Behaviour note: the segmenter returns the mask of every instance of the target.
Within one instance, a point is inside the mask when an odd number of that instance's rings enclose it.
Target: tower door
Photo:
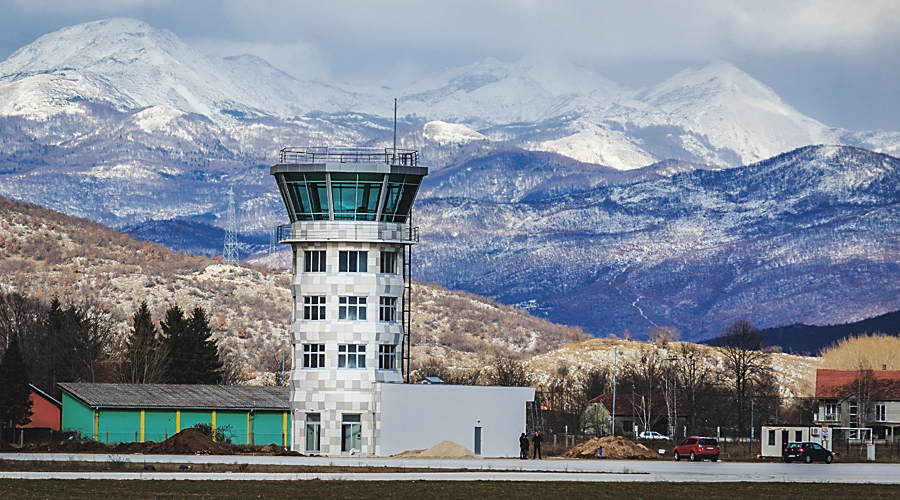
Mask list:
[[[342,451],[347,452],[354,451],[358,452],[362,451],[361,446],[362,441],[361,436],[361,416],[358,414],[344,414],[342,420]]]
[[[481,453],[482,431],[482,427],[474,427],[474,454],[480,456],[482,452]]]

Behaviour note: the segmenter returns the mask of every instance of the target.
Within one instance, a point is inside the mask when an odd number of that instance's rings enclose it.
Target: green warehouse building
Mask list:
[[[235,444],[278,445],[290,448],[291,424],[289,403],[290,391],[287,387],[153,384],[58,383],[62,393],[61,430],[74,431],[99,442],[113,445],[122,442],[162,441],[184,429],[203,424],[225,431],[225,437]]]

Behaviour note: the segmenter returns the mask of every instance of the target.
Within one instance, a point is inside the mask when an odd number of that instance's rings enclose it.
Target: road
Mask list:
[[[67,479],[222,480],[383,480],[388,481],[411,480],[569,481],[696,482],[779,482],[860,483],[900,484],[900,465],[871,463],[791,464],[764,462],[676,462],[669,460],[585,460],[549,459],[540,461],[508,459],[441,459],[333,457],[211,456],[73,454],[38,454],[0,453],[0,461],[70,461],[191,464],[211,463],[297,466],[299,470],[309,466],[378,467],[430,469],[434,472],[337,473],[325,472],[242,473],[238,472],[214,473],[192,472],[0,472],[0,478]],[[453,470],[465,469],[467,472],[447,472]]]

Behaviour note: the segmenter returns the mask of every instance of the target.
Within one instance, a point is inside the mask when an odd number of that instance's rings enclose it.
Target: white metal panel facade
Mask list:
[[[427,449],[443,441],[452,441],[465,447],[472,452],[476,451],[476,428],[480,428],[481,444],[481,457],[519,457],[519,437],[526,429],[526,402],[534,400],[534,387],[524,387],[470,386],[378,383],[375,390],[379,392],[380,440],[376,455],[389,456],[408,450]]]

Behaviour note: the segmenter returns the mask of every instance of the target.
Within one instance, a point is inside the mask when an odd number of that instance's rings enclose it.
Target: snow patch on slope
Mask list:
[[[453,124],[441,121],[434,121],[425,124],[423,132],[424,138],[438,143],[442,146],[449,144],[466,144],[473,141],[482,141],[487,140],[487,137],[470,128],[460,124]]]
[[[655,162],[654,157],[644,151],[637,146],[623,134],[606,128],[587,123],[583,123],[580,130],[571,135],[557,139],[530,144],[526,144],[526,148],[532,150],[554,152],[583,162],[603,165],[622,170],[630,170],[643,167]]]
[[[134,115],[134,122],[143,131],[149,133],[166,129],[170,124],[174,120],[187,114],[168,105],[157,106],[146,109],[139,112]]]

